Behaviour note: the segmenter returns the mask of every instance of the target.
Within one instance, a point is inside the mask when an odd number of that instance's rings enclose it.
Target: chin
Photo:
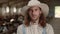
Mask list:
[[[32,20],[36,20],[36,18],[32,18]]]

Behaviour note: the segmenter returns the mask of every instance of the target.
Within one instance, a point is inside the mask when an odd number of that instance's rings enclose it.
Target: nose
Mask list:
[[[32,12],[32,15],[36,14],[35,13],[34,9]]]

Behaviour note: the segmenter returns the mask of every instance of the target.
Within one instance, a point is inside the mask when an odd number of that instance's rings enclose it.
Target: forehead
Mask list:
[[[29,12],[31,10],[35,10],[36,9],[41,10],[41,8],[37,6],[31,6],[27,11]]]

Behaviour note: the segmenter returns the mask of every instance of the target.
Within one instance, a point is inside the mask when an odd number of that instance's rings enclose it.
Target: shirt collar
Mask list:
[[[30,22],[30,25],[38,25],[39,20],[36,20],[34,24],[31,20]]]

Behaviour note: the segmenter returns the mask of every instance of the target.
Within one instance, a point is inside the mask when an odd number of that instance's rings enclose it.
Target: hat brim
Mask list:
[[[40,7],[45,17],[47,17],[49,12],[49,8],[47,4],[41,3],[40,5],[37,6]],[[25,16],[28,9],[33,6],[25,6],[21,9],[21,14],[24,16]],[[33,5],[34,6],[34,5]]]

